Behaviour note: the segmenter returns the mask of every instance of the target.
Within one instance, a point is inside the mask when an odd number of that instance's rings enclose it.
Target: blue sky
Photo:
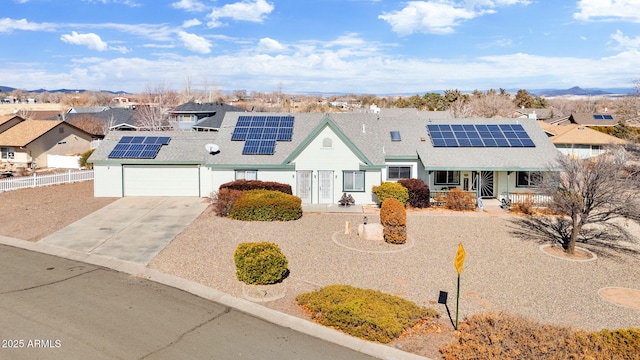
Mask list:
[[[353,0],[244,0],[240,1],[204,0],[1,0],[0,20],[0,85],[32,90],[61,88],[139,92],[158,84],[179,91],[189,82],[194,90],[240,90],[268,92],[279,90],[291,93],[318,92],[341,92],[367,94],[422,93],[435,90],[456,89],[465,90],[497,88],[517,89],[568,88],[574,86],[593,88],[631,87],[640,76],[640,0],[439,0],[417,1]]]

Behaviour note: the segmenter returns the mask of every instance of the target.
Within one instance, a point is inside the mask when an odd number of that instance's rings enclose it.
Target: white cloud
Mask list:
[[[394,32],[401,36],[408,35],[417,32],[429,34],[449,34],[455,32],[454,28],[464,22],[483,15],[495,13],[495,8],[503,6],[520,5],[528,5],[532,2],[529,0],[468,0],[464,1],[442,0],[431,0],[427,1],[408,1],[403,9],[382,14],[377,17],[384,20],[390,24]]]
[[[384,20],[390,24],[394,32],[401,36],[408,35],[417,32],[439,34],[446,34],[455,32],[453,27],[459,25],[461,21],[475,18],[478,14],[476,12],[457,6],[453,2],[412,1],[407,3],[406,7],[401,10],[383,14],[378,16],[378,18]]]
[[[618,44],[614,47],[617,49],[634,50],[640,49],[640,36],[633,38],[628,37],[623,34],[620,30],[617,30],[616,33],[611,35],[610,38]]]
[[[578,20],[588,21],[591,20],[619,20],[640,23],[640,1],[636,0],[580,0],[577,5],[579,12],[574,13],[573,17]]]
[[[30,22],[25,19],[18,20],[9,18],[2,18],[0,21],[0,33],[9,33],[14,30],[29,31],[51,31],[55,30],[56,26],[51,23],[34,23]]]
[[[263,38],[259,40],[258,47],[258,51],[270,53],[273,52],[281,52],[287,50],[287,47],[283,45],[279,42],[276,40],[269,38]]]
[[[180,1],[172,3],[172,7],[192,12],[201,12],[206,10],[207,6],[203,3],[199,1],[195,0],[180,0]]]
[[[199,53],[204,54],[210,53],[211,43],[204,38],[194,34],[183,32],[185,31],[179,31],[178,35],[183,44],[188,50]]]
[[[72,30],[72,34],[66,34],[62,35],[60,39],[64,42],[72,44],[77,45],[85,46],[91,49],[99,51],[104,51],[108,49],[108,44],[101,39],[97,34],[93,33],[80,34]]]
[[[14,0],[14,3],[23,4],[27,3],[30,0]]]
[[[229,18],[233,20],[254,22],[261,23],[267,15],[271,13],[274,9],[274,5],[264,0],[256,0],[252,1],[248,0],[243,1],[224,5],[224,6],[216,8],[209,14],[210,21],[207,25],[212,28],[222,26],[223,24],[220,19],[225,18]]]
[[[200,25],[203,23],[200,20],[196,19],[190,19],[192,20],[187,20],[183,22],[183,28],[187,28]]]

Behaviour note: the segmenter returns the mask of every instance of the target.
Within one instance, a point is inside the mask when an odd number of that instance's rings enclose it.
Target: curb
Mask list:
[[[4,236],[0,236],[0,244],[81,262],[110,269],[142,278],[185,291],[197,296],[213,301],[272,323],[281,326],[348,348],[379,359],[392,360],[430,360],[432,359],[400,350],[389,346],[360,339],[306,320],[270,309],[247,300],[241,299],[195,282],[157,271],[140,264],[76,251]]]

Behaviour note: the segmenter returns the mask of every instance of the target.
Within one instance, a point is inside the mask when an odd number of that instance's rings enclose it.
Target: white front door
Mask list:
[[[334,176],[334,171],[319,170],[318,172],[319,182],[318,180],[319,192],[319,203],[325,203],[325,204],[334,202],[333,196]]]
[[[310,204],[312,201],[312,170],[304,170],[302,171],[296,171],[296,195],[301,199],[303,204]]]

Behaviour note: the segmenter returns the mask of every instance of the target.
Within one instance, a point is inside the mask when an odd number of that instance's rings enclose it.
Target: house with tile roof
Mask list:
[[[621,145],[627,143],[627,141],[578,124],[556,125],[540,122],[540,126],[547,134],[552,142],[561,153],[576,158],[584,159],[600,155],[604,153],[608,145]]]
[[[239,179],[253,179],[291,184],[294,193],[305,203],[336,203],[344,193],[349,193],[359,204],[373,204],[376,200],[371,192],[373,186],[403,178],[420,178],[434,191],[458,188],[474,192],[482,198],[499,198],[507,193],[531,191],[531,172],[545,171],[552,167],[559,153],[535,120],[525,119],[453,119],[424,112],[382,113],[263,113],[227,112],[217,132],[146,132],[135,138],[129,133],[111,132],[89,159],[95,166],[95,196],[111,197],[130,196],[208,196],[217,191],[221,184]]]
[[[91,134],[63,121],[57,120],[26,120],[18,123],[0,134],[0,162],[13,167],[38,168],[47,168],[47,155],[78,155],[91,149]]]

